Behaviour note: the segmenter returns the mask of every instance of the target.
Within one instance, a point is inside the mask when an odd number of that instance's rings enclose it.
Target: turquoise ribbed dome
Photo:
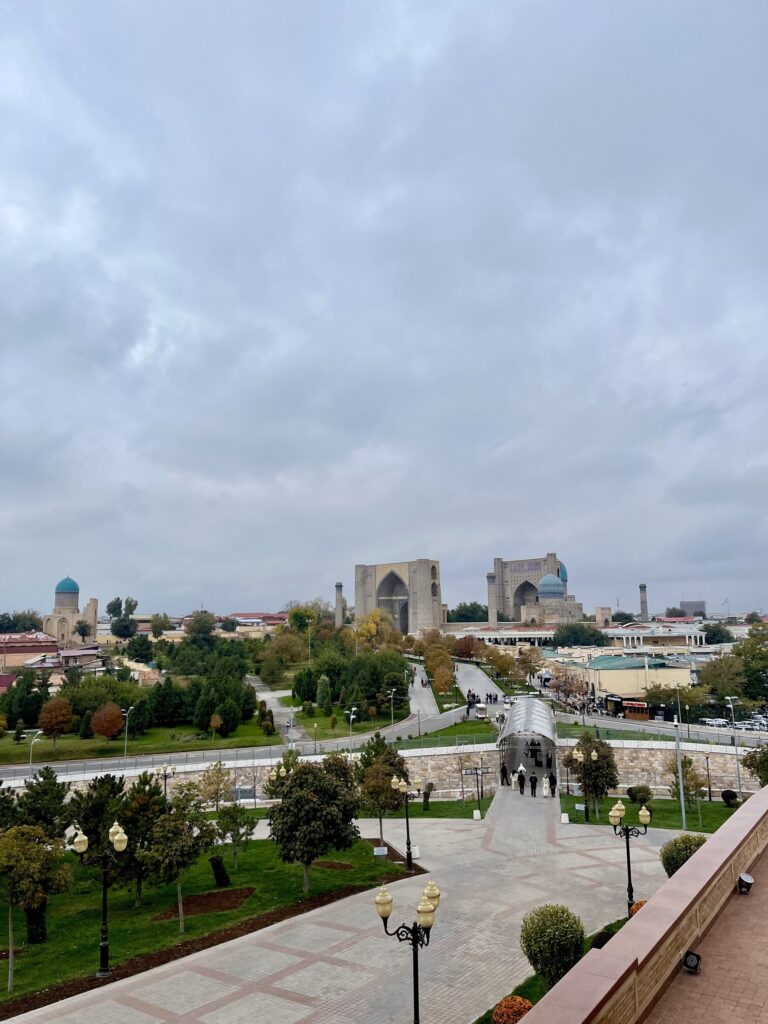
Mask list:
[[[540,598],[562,598],[565,594],[565,586],[559,578],[552,574],[547,574],[538,581],[537,587],[538,593]]]
[[[74,593],[79,594],[79,585],[70,577],[66,575],[56,586],[55,593]]]
[[[568,582],[568,575],[567,568],[563,562],[560,562],[560,578],[564,584]]]

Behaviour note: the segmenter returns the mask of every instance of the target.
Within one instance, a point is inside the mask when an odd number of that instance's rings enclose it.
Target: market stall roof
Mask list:
[[[514,734],[535,734],[554,742],[556,741],[556,729],[553,715],[549,704],[536,698],[520,698],[512,704],[508,711],[498,739],[497,745]]]

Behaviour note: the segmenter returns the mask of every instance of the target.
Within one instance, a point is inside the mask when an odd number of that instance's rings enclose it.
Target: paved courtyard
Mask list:
[[[518,795],[517,789],[505,788],[498,793],[485,820],[415,820],[411,836],[420,849],[419,861],[438,882],[443,894],[430,946],[420,953],[423,1024],[468,1024],[531,972],[518,944],[521,918],[529,910],[545,902],[563,902],[580,915],[589,931],[621,916],[626,911],[624,846],[608,828],[559,824],[559,802]],[[261,1021],[271,1024],[392,1024],[412,1021],[411,948],[385,936],[372,904],[372,892],[353,897],[90,993],[15,1018],[22,1024],[242,1024]],[[665,879],[656,852],[671,832],[651,829],[647,837],[633,842],[633,874],[637,898],[649,897]],[[396,902],[390,926],[413,921],[415,904],[428,877],[423,875],[390,885]],[[399,848],[404,848],[404,821],[385,821],[385,837]],[[377,835],[377,822],[363,821],[363,835]]]

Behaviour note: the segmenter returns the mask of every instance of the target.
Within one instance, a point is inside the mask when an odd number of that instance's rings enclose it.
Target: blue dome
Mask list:
[[[563,583],[568,583],[568,575],[567,568],[563,562],[560,562],[560,578]]]
[[[66,576],[58,583],[55,589],[55,593],[75,593],[79,594],[79,586],[71,577]]]
[[[565,585],[559,578],[552,574],[547,574],[540,579],[537,585],[538,594],[540,598],[562,598],[565,594]]]

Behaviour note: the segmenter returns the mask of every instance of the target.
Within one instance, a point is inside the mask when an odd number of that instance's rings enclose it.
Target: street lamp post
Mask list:
[[[174,776],[176,771],[176,766],[165,763],[160,768],[159,772],[164,784],[164,797],[167,801],[167,783],[168,779]]]
[[[395,687],[389,691],[388,696],[390,700],[391,708],[391,719],[392,739],[393,744],[394,742],[394,697],[396,693]],[[407,668],[405,671],[407,672]]]
[[[705,757],[707,777],[708,801],[711,802],[712,800],[711,779],[710,774],[710,767],[709,763],[710,755],[705,753],[704,757]]]
[[[404,779],[400,779],[394,774],[391,780],[391,788],[402,795],[404,804],[406,828],[406,866],[408,871],[413,871],[413,866],[412,847],[410,838],[409,815],[409,801],[417,798],[420,793],[423,786],[423,782],[420,778],[416,778],[414,782],[417,792],[413,793],[409,792],[408,784]]]
[[[734,696],[726,696],[724,699],[728,704],[731,713],[734,744],[736,759],[737,782],[739,795],[740,800],[743,802],[743,795],[740,772],[738,745],[738,738],[736,734],[735,722],[734,705],[738,701],[738,697]]]
[[[690,742],[690,723],[689,710],[689,706],[687,703],[685,706],[686,715],[687,733],[687,738]]]
[[[624,838],[626,846],[627,876],[627,894],[628,916],[630,915],[634,900],[634,894],[632,882],[631,868],[630,839],[645,835],[651,818],[650,813],[645,805],[640,808],[639,818],[642,828],[623,824],[625,808],[620,799],[609,812],[609,820],[616,835]]]
[[[684,781],[680,740],[680,721],[679,716],[675,715],[673,722],[675,734],[676,762],[680,805],[681,811],[681,821],[682,831],[687,831],[686,807]]]
[[[34,744],[43,734],[43,730],[37,730],[37,731],[30,741],[30,749],[29,766],[30,778],[32,773],[32,768],[33,750]]]
[[[462,776],[475,776],[476,782],[476,794],[478,806],[478,813],[482,816],[481,793],[481,788],[483,784],[483,777],[491,772],[491,769],[483,766],[481,757],[480,766],[474,766],[462,769]]]
[[[590,823],[587,780],[587,770],[585,766],[585,756],[583,751],[576,748],[574,751],[573,756],[582,769],[582,789],[584,798],[585,814],[585,822]],[[593,748],[589,756],[590,761],[593,763],[597,762],[598,756],[596,749]]]
[[[414,1011],[413,1024],[420,1024],[419,1007],[419,990],[418,951],[429,944],[431,930],[440,900],[440,891],[434,881],[430,881],[424,889],[416,910],[417,920],[410,926],[402,923],[395,931],[389,931],[387,923],[393,908],[393,897],[385,887],[381,888],[374,901],[376,910],[382,920],[386,934],[397,937],[399,942],[408,942],[412,948],[413,976],[413,999]]]
[[[134,710],[134,706],[131,706],[127,709],[121,709],[125,719],[124,730],[125,728],[124,747],[124,758],[127,758],[128,732],[129,719],[130,713]]]
[[[73,847],[81,862],[87,866],[99,866],[102,873],[102,912],[99,969],[96,977],[107,977],[112,972],[109,963],[108,902],[107,897],[110,866],[117,863],[117,859],[107,845],[101,853],[94,853],[89,859],[85,856],[89,842],[87,837],[80,829],[73,840]],[[121,853],[126,849],[128,838],[121,825],[115,821],[108,833],[110,843],[116,853]]]
[[[349,722],[349,731],[350,739],[351,741],[353,724],[357,717],[358,707],[352,707],[351,709],[344,712],[348,718]]]
[[[318,726],[316,722],[314,724],[314,753],[316,756],[317,752],[317,730]]]

